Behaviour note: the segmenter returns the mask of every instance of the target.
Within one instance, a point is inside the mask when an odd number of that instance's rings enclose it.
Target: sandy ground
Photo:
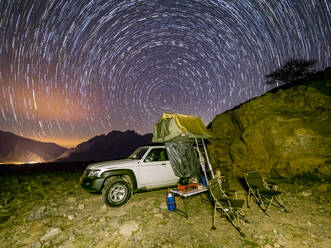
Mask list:
[[[330,183],[321,181],[315,182],[301,180],[290,183],[277,182],[283,192],[282,199],[290,213],[284,212],[275,207],[271,207],[269,211],[270,217],[264,214],[255,203],[251,203],[251,208],[244,207],[245,216],[249,223],[242,223],[242,230],[247,237],[243,238],[239,234],[227,220],[219,215],[216,218],[216,230],[211,230],[212,220],[212,207],[210,203],[201,201],[200,196],[189,197],[187,201],[189,219],[168,210],[166,202],[166,189],[134,194],[125,206],[117,208],[107,208],[103,202],[101,195],[91,194],[83,190],[79,185],[80,170],[67,172],[61,171],[22,174],[10,173],[1,173],[0,200],[0,247],[141,247],[262,247],[266,248],[277,247],[307,247],[324,248],[331,247],[331,232]],[[237,191],[240,198],[245,198],[245,191],[238,182],[234,181],[232,185]],[[177,208],[183,209],[183,201],[177,197]],[[208,199],[208,195],[203,194],[203,199]]]

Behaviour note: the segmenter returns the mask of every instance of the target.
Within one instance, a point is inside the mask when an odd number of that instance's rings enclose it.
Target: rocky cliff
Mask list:
[[[318,176],[331,178],[331,67],[325,71],[317,73],[299,81],[280,87],[224,113],[216,116],[209,126],[209,130],[213,132],[214,136],[210,143],[209,148],[214,167],[221,169],[223,174],[232,175],[242,175],[242,171],[258,170],[265,174],[288,177],[313,172]]]

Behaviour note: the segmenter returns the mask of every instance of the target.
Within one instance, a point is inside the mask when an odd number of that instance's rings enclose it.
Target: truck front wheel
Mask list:
[[[102,191],[104,201],[105,201],[106,205],[110,206],[111,207],[118,207],[125,204],[127,202],[131,195],[131,188],[128,182],[120,178],[111,178],[111,179],[105,186]]]

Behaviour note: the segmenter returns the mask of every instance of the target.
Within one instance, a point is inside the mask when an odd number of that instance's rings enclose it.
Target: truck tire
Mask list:
[[[109,181],[105,186],[102,191],[103,198],[106,205],[112,207],[118,207],[125,204],[127,202],[131,195],[131,188],[128,182],[118,177],[114,177],[109,180]]]

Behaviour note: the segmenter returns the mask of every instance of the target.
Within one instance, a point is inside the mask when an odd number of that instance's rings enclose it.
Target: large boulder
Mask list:
[[[220,168],[223,173],[229,175],[242,175],[242,171],[258,170],[263,173],[289,177],[310,172],[316,173],[320,176],[330,178],[331,173],[331,67],[324,72],[321,72],[295,83],[284,86],[267,93],[222,114],[217,115],[208,127],[214,136],[210,143],[209,149],[214,168]]]

